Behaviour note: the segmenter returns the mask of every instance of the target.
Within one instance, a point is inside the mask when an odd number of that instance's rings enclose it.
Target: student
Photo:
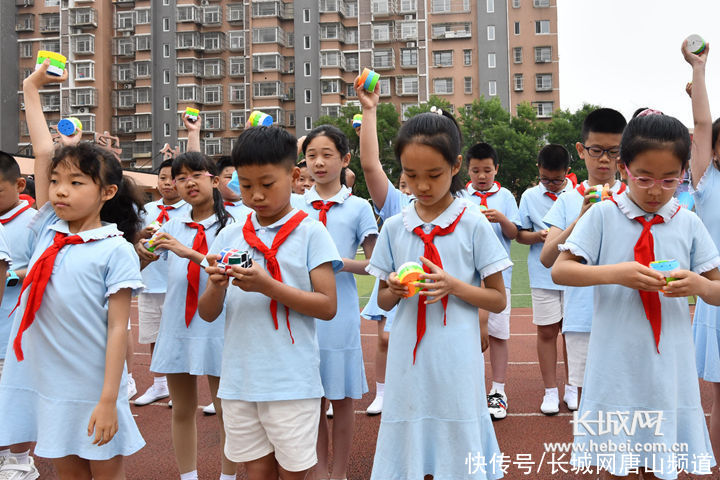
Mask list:
[[[715,465],[701,402],[694,357],[692,332],[687,296],[698,295],[709,304],[720,305],[720,256],[708,232],[695,214],[681,207],[673,195],[688,164],[691,141],[686,127],[670,116],[641,114],[628,124],[622,136],[620,157],[629,179],[628,191],[589,209],[576,224],[553,267],[552,276],[556,283],[577,286],[596,286],[592,327],[583,394],[577,418],[627,418],[630,428],[597,428],[587,423],[575,423],[573,465],[603,467],[613,476],[630,476],[634,465],[639,468],[641,478],[675,479],[682,465],[691,473],[710,473],[709,467]],[[650,261],[676,259],[681,267],[664,275],[648,267]],[[633,445],[634,462],[626,462],[628,450],[612,449],[613,445]],[[676,449],[681,444],[686,462],[679,461]],[[601,453],[590,446],[611,445]],[[637,426],[637,421],[650,422],[652,426]]]
[[[207,375],[212,400],[219,415],[221,444],[225,441],[220,405],[217,397],[223,341],[224,316],[217,322],[210,324],[200,319],[197,310],[198,298],[208,279],[200,264],[208,251],[208,247],[223,228],[234,220],[224,208],[222,198],[217,188],[219,181],[216,164],[198,152],[186,152],[173,159],[171,174],[181,196],[191,207],[181,216],[175,217],[161,227],[154,243],[155,251],[167,250],[168,278],[173,280],[168,283],[155,350],[150,367],[151,371],[167,375],[169,390],[173,400],[172,423],[172,440],[181,480],[198,480],[196,411],[198,406],[197,376]],[[235,478],[236,466],[223,456],[221,480],[229,480]],[[156,259],[159,255],[146,249],[142,240],[137,247],[143,264]]]
[[[219,174],[220,182],[217,189],[220,191],[225,209],[234,217],[236,212],[240,217],[248,210],[243,206],[240,193],[232,189],[229,184],[232,179],[235,170],[230,156],[221,156],[217,162],[217,166]]]
[[[222,399],[226,432],[225,453],[231,461],[244,463],[249,480],[263,480],[280,476],[284,480],[305,480],[317,462],[316,448],[320,410],[320,399],[323,395],[315,319],[330,320],[336,313],[335,271],[339,271],[343,265],[332,238],[320,222],[310,219],[306,213],[293,208],[290,203],[291,187],[299,172],[295,166],[296,140],[290,133],[276,127],[253,127],[245,130],[239,137],[232,154],[244,202],[253,212],[221,232],[211,246],[207,270],[210,280],[199,302],[199,312],[205,321],[211,322],[226,313],[226,327],[219,395]],[[234,264],[229,271],[217,267],[218,253],[227,247],[249,252],[253,265],[246,269]]]
[[[367,270],[381,279],[378,297],[378,305],[387,311],[398,305],[389,348],[384,406],[371,478],[375,480],[394,478],[466,478],[468,469],[462,457],[473,451],[488,460],[500,454],[487,407],[478,308],[500,313],[506,306],[506,298],[501,271],[512,265],[486,218],[453,194],[463,189],[457,176],[462,164],[460,132],[453,120],[435,113],[423,113],[411,118],[401,128],[395,143],[395,151],[411,190],[417,200],[385,222]],[[432,282],[413,284],[423,289],[416,295],[406,299],[410,289],[398,281],[396,273],[400,266],[409,261],[423,262],[425,273],[420,278]],[[478,474],[477,478],[501,478],[502,471],[488,467],[486,474]],[[369,119],[364,110],[365,132]]]
[[[466,189],[470,200],[477,204],[490,222],[496,235],[503,245],[509,257],[511,240],[516,238],[520,221],[517,203],[511,192],[503,187],[495,180],[500,164],[498,156],[494,148],[486,143],[479,143],[470,147],[466,154],[469,175],[471,180]],[[493,419],[505,418],[508,407],[508,400],[504,390],[505,386],[508,358],[508,341],[510,337],[509,321],[510,323],[512,267],[502,271],[508,301],[506,307],[502,312],[488,314],[489,349],[492,372],[492,386],[487,398],[489,410]]]
[[[569,172],[570,156],[566,149],[560,145],[551,144],[543,147],[539,153],[537,162],[540,183],[524,192],[521,198],[519,209],[522,226],[517,238],[518,243],[530,245],[528,264],[533,311],[533,322],[537,327],[537,351],[541,374],[547,391],[540,409],[543,413],[550,414],[559,412],[556,375],[557,365],[557,337],[561,330],[563,315],[563,288],[555,284],[550,277],[550,270],[541,264],[539,256],[548,233],[548,227],[542,219],[561,195],[574,188],[567,176]],[[566,384],[564,399],[570,410],[577,410],[577,388]],[[565,364],[567,369],[567,353],[565,353]]]
[[[167,260],[164,256],[141,270],[145,287],[138,297],[138,344],[149,344],[152,358],[159,329],[167,286],[168,274]],[[172,158],[162,162],[158,168],[157,187],[161,199],[144,204],[145,214],[141,216],[144,226],[141,237],[150,238],[157,228],[150,227],[151,223],[162,226],[172,218],[183,215],[191,208],[180,196],[172,179]],[[153,384],[139,397],[135,399],[134,403],[137,407],[147,405],[169,396],[166,377],[162,375],[153,375]],[[144,252],[145,248],[140,241],[135,247]]]
[[[320,416],[318,444],[318,464],[316,474],[319,478],[346,479],[354,429],[354,399],[359,399],[368,391],[362,352],[358,295],[354,274],[366,275],[367,260],[354,260],[359,246],[363,248],[366,259],[370,259],[377,235],[377,224],[368,201],[352,195],[350,189],[341,183],[341,178],[350,160],[349,142],[346,136],[338,129],[330,125],[322,125],[312,130],[304,141],[303,150],[309,170],[316,181],[314,186],[305,193],[305,210],[311,218],[317,219],[326,226],[340,254],[344,264],[343,271],[336,273],[338,313],[330,322],[318,322],[317,331],[321,362],[320,367],[325,397],[332,403],[334,417],[331,443],[327,421],[324,415]],[[333,462],[329,465],[329,446],[332,442]],[[324,399],[322,413],[326,403]]]
[[[39,91],[46,85],[66,81],[67,72],[60,78],[47,74],[48,60],[23,82],[27,120],[35,155],[36,193],[40,209],[29,225],[30,233],[28,270],[13,323],[0,389],[0,445],[36,441],[35,454],[52,459],[60,479],[93,478],[97,480],[124,478],[123,458],[140,450],[144,444],[131,413],[126,396],[125,353],[132,291],[142,288],[139,264],[131,244],[141,224],[136,210],[141,210],[132,181],[124,177],[119,162],[108,151],[88,143],[63,147],[56,152],[43,114]],[[7,470],[1,473],[12,478],[28,473]]]
[[[576,148],[588,171],[588,180],[578,185],[576,189],[567,192],[559,197],[545,216],[543,220],[550,228],[541,251],[540,260],[545,267],[550,268],[559,254],[558,245],[565,242],[579,220],[593,204],[594,193],[591,187],[598,185],[609,185],[614,195],[626,190],[626,184],[615,180],[620,154],[620,143],[626,122],[623,116],[614,109],[602,108],[589,113],[582,125],[582,142],[576,143]],[[593,288],[566,286],[563,294],[562,331],[566,346],[566,366],[569,386],[577,388],[566,388],[563,398],[569,409],[577,409],[577,400],[581,395],[592,322]],[[552,415],[559,411],[559,396],[554,367],[548,379],[543,375],[546,390],[541,407],[543,413]]]
[[[695,210],[714,240],[716,246],[720,245],[720,196],[720,163],[718,159],[720,155],[720,119],[712,122],[706,85],[705,70],[709,47],[699,54],[693,54],[687,50],[686,44],[682,44],[682,51],[686,61],[692,66],[693,77],[691,93],[694,122],[693,145],[690,161],[691,180],[694,191]],[[720,309],[698,297],[693,320],[693,329],[698,376],[712,384],[713,398],[709,433],[716,459],[720,457],[720,348]]]
[[[296,164],[300,171],[298,178],[293,185],[293,193],[300,195],[304,195],[315,183],[315,181],[309,171],[307,165],[305,158]]]

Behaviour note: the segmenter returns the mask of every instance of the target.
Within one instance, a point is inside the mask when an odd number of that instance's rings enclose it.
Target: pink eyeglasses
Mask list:
[[[662,189],[669,190],[674,190],[683,180],[684,171],[682,172],[680,177],[674,178],[657,179],[650,177],[641,176],[637,177],[633,176],[626,165],[624,165],[625,170],[631,180],[640,188],[647,189],[652,187],[658,183]]]

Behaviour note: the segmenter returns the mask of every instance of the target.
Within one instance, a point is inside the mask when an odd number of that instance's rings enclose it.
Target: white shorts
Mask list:
[[[222,399],[223,418],[226,437],[224,453],[231,462],[247,462],[261,458],[273,452],[278,463],[284,469],[291,472],[307,470],[317,464],[317,444],[320,410],[320,398],[282,401],[256,402]]]
[[[138,340],[139,344],[150,344],[156,342],[162,315],[162,309],[165,297],[165,293],[141,293],[138,297],[138,319],[139,323]]]
[[[564,334],[567,351],[568,375],[568,383],[573,386],[582,387],[587,359],[590,334],[589,332],[567,332]]]
[[[542,289],[538,288],[532,288],[531,294],[533,313],[533,324],[541,326],[551,325],[560,322],[563,318],[564,309],[563,308],[563,291],[559,290]]]
[[[511,308],[511,288],[505,288],[507,302],[506,307],[501,313],[489,313],[488,322],[488,335],[501,340],[508,340],[510,337],[510,328],[509,328]]]

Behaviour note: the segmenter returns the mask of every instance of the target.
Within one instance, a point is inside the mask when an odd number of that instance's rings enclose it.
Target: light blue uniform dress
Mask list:
[[[276,331],[270,309],[270,298],[257,292],[248,292],[230,284],[226,294],[225,346],[222,357],[222,373],[218,394],[223,400],[242,400],[248,402],[276,401],[321,398],[324,394],[320,376],[320,357],[316,332],[316,319],[293,310],[289,311],[290,333],[287,328],[284,305],[278,304],[277,314],[278,326]],[[280,247],[276,256],[284,284],[306,291],[312,291],[310,271],[330,261],[335,272],[339,271],[343,264],[332,239],[321,223],[306,217],[292,232]],[[222,229],[209,251],[215,254],[227,247],[250,252],[253,262],[266,267],[264,256],[245,242],[242,230],[246,219]],[[262,227],[257,222],[255,212],[251,216],[256,235],[269,248],[279,229],[299,210],[295,209],[274,224]]]
[[[583,287],[565,286],[564,291],[564,315],[562,327],[562,333],[572,332],[587,333],[591,331],[593,312],[593,287]],[[544,217],[543,222],[550,226],[565,230],[578,218],[581,212],[584,198],[576,188],[561,195]],[[625,186],[622,182],[616,181],[611,190],[616,193]],[[587,181],[583,182],[585,189],[589,188]]]
[[[337,297],[337,315],[330,321],[317,320],[317,334],[320,351],[320,370],[326,399],[339,400],[346,398],[360,399],[368,390],[363,361],[360,331],[359,301],[354,274],[347,272],[339,272],[335,274]],[[351,190],[343,186],[337,194],[324,201],[337,203],[327,212],[327,228],[342,258],[354,259],[358,248],[368,236],[378,235],[377,225],[370,205],[367,200],[351,195]],[[312,219],[318,220],[320,212],[312,207],[312,201],[322,200],[313,185],[304,195],[306,203],[304,209]]]
[[[700,474],[704,458],[709,466],[715,464],[701,401],[695,366],[692,331],[687,299],[659,296],[662,310],[662,324],[658,355],[652,331],[638,291],[619,285],[595,285],[593,322],[582,396],[578,416],[588,422],[576,424],[572,462],[582,467],[603,464],[613,475],[628,476],[630,460],[655,469],[655,475],[662,479],[676,479],[679,457],[670,453],[676,444],[682,446],[688,471]],[[642,226],[631,218],[645,215],[646,221],[652,218],[623,193],[615,197],[618,205],[608,201],[592,206],[578,222],[568,241],[559,247],[583,258],[589,265],[606,265],[634,261],[634,245],[640,237]],[[666,222],[652,227],[656,260],[676,259],[682,268],[702,274],[720,265],[718,251],[700,219],[692,212],[681,208],[674,197],[657,212]],[[633,457],[624,452],[598,452],[597,445],[610,442],[616,446],[631,443]],[[608,428],[607,421],[621,423],[619,415],[626,417],[626,428]],[[641,444],[641,450],[649,445],[657,451],[637,451],[636,444]],[[605,422],[604,427],[598,424],[599,417]]]
[[[447,324],[443,325],[442,301],[428,305],[426,312],[426,331],[417,349],[416,361],[413,365],[413,352],[416,342],[418,296],[400,300],[388,350],[385,401],[377,443],[372,474],[372,480],[422,479],[425,474],[432,474],[436,480],[475,478],[480,479],[495,479],[503,476],[499,467],[494,471],[490,460],[499,461],[500,452],[487,406],[483,357],[476,307],[450,295],[447,307]],[[433,226],[448,227],[464,209],[463,216],[452,234],[435,237],[434,242],[442,260],[444,270],[462,281],[479,287],[483,278],[510,267],[512,263],[482,213],[468,207],[464,199],[455,199],[449,207],[428,225],[417,216],[414,204],[406,207],[401,214],[388,219],[381,232],[367,271],[384,280],[404,262],[417,260],[424,252],[423,241],[411,230],[420,225],[428,233]],[[490,466],[469,476],[466,461],[469,452],[484,457]]]
[[[58,254],[39,309],[32,324],[21,338],[25,359],[19,363],[11,346],[9,346],[0,387],[0,445],[10,445],[23,442],[37,442],[35,452],[39,457],[54,458],[75,455],[88,460],[106,460],[118,455],[129,456],[145,445],[132,416],[126,396],[127,376],[124,369],[116,405],[119,431],[108,444],[101,446],[92,445],[93,437],[87,437],[87,427],[92,413],[99,400],[104,383],[108,320],[108,296],[128,287],[134,291],[142,289],[139,261],[132,245],[124,239],[115,224],[105,224],[98,228],[78,233],[87,243],[65,246]],[[58,218],[49,203],[42,207],[29,225],[32,231],[30,268],[52,243],[56,232],[70,233],[66,222]],[[27,289],[16,312],[10,337],[15,338],[23,315],[30,290]]]
[[[168,278],[172,279],[168,284],[157,340],[151,363],[150,370],[157,373],[171,374],[176,373],[187,373],[193,375],[203,375],[220,376],[225,315],[223,311],[213,323],[203,321],[196,312],[188,328],[185,319],[186,296],[188,283],[187,278],[189,260],[180,257],[168,251]],[[186,225],[193,222],[189,211],[183,215],[172,219],[159,230],[166,232],[184,245],[191,246],[198,230]],[[214,242],[220,222],[214,214],[200,222],[204,227],[208,247]],[[199,296],[204,292],[208,276],[201,266],[199,284]],[[232,223],[232,219],[228,219],[226,227]]]
[[[152,294],[156,293],[163,294],[167,291],[167,287],[168,271],[167,256],[163,255],[158,259],[147,266],[142,270],[142,276],[145,287],[143,294],[149,293]],[[162,199],[145,204],[145,213],[141,215],[144,227],[156,220],[161,212],[159,208],[163,201]],[[171,205],[173,209],[167,211],[169,219],[189,214],[191,207],[183,200]]]
[[[6,245],[10,248],[9,252],[11,259],[12,266],[7,269],[18,270],[26,268],[32,252],[28,252],[28,246],[31,240],[32,231],[27,226],[38,211],[31,208],[24,210],[29,205],[27,201],[21,200],[18,206],[7,212],[0,220],[12,219],[3,225],[3,236],[7,241]],[[0,306],[0,360],[5,359],[5,348],[10,337],[10,332],[14,317],[10,315],[16,304],[21,290],[22,282],[18,282],[16,286],[5,286],[4,294]],[[0,247],[1,251],[8,252],[8,250]]]
[[[395,187],[388,178],[388,188],[386,198],[382,208],[378,211],[376,207],[375,211],[384,222],[389,218],[401,212],[402,208],[410,204],[414,198],[410,195],[405,194]],[[391,311],[386,311],[380,308],[377,304],[377,296],[379,288],[379,279],[376,280],[368,302],[361,313],[361,317],[371,320],[379,321],[382,317],[386,317],[384,331],[390,332],[397,308],[395,306]]]
[[[696,360],[698,376],[709,382],[720,382],[720,308],[708,304],[698,297],[694,315],[693,328],[696,352]],[[714,165],[710,163],[694,194],[696,212],[710,233],[716,245],[720,250],[720,172]]]

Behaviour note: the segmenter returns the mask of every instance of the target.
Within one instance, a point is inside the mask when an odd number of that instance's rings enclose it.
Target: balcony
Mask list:
[[[111,126],[112,133],[116,135],[121,134],[132,134],[134,131],[134,117],[131,115],[127,115],[123,116],[114,116],[112,120],[112,128]]]
[[[69,21],[69,25],[76,28],[87,27],[97,27],[97,13],[96,9],[87,7],[89,8],[74,8],[70,9]]]
[[[79,88],[71,90],[70,95],[70,103],[71,107],[97,107],[97,92],[95,88]]]
[[[15,29],[17,32],[34,31],[35,22],[34,19],[34,14],[23,14],[17,16],[17,20]]]
[[[59,14],[53,13],[51,14],[41,14],[41,18],[40,33],[52,33],[60,31],[60,18]]]
[[[132,63],[125,63],[123,64],[114,64],[112,68],[112,77],[113,81],[120,83],[131,83],[135,81],[135,75]],[[129,86],[125,88],[133,88]]]
[[[462,23],[460,24],[454,24],[434,25],[432,28],[432,40],[447,39],[454,39],[471,38],[471,29],[469,23]]]
[[[395,15],[397,12],[396,4],[394,0],[372,0],[372,13],[374,17],[382,17]]]
[[[202,12],[202,22],[201,22],[203,26],[217,26],[221,25],[222,19],[222,8],[221,4],[216,6],[209,6],[203,7]]]
[[[241,29],[244,28],[245,15],[244,4],[231,4],[227,6],[227,19],[228,23],[235,25],[239,25]]]

